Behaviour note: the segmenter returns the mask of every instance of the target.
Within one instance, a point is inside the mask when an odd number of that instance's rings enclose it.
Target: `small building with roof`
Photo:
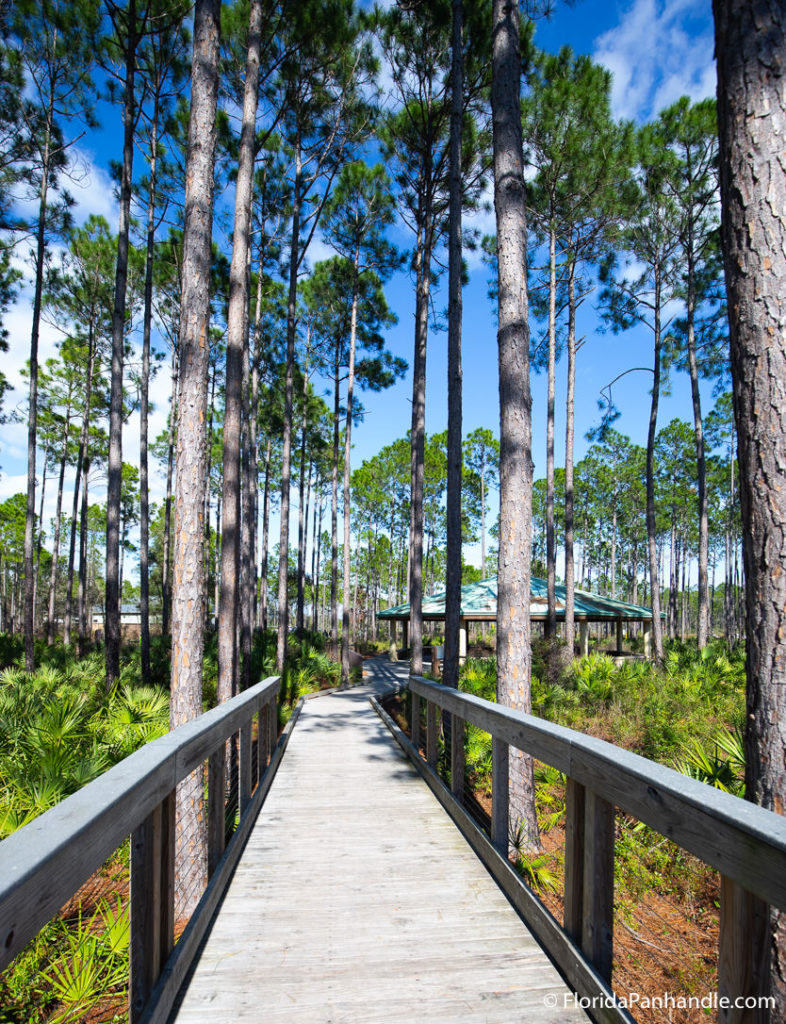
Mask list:
[[[642,623],[645,657],[651,657],[652,609],[647,607],[623,602],[576,589],[574,599],[574,617],[579,626],[580,651],[583,655],[589,653],[589,623],[614,623],[616,627],[617,652],[622,652],[623,628],[625,624]],[[472,622],[497,622],[497,577],[490,578],[466,585],[461,588],[460,629],[460,658],[466,657],[468,624]],[[546,622],[548,609],[547,581],[537,577],[530,577],[530,618],[532,622]],[[403,646],[408,648],[408,632],[411,606],[407,603],[380,611],[378,617],[391,623],[394,628],[399,621],[403,628]],[[422,617],[424,621],[444,621],[446,597],[444,592],[431,596],[423,596]],[[566,589],[563,584],[555,587],[557,623],[564,622]]]

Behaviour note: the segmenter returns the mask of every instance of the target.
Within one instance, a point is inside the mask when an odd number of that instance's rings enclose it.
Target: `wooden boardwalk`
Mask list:
[[[365,686],[308,700],[177,1012],[178,1024],[233,1024],[237,1021],[298,1024],[341,1024],[353,1022],[417,1024],[564,1024],[588,1019],[565,998],[565,984],[368,703],[369,692],[382,692],[395,676],[402,677],[406,667],[367,662]]]

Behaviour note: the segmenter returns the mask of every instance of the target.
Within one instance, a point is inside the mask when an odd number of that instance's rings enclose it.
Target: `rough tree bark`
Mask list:
[[[248,49],[236,188],[232,259],[230,270],[230,290],[227,327],[225,406],[223,441],[223,525],[221,537],[221,581],[218,632],[218,674],[217,695],[219,703],[229,699],[237,690],[237,655],[236,636],[238,616],[240,565],[240,482],[241,470],[240,447],[244,349],[248,346],[248,270],[252,213],[255,133],[258,96],[262,17],[262,0],[252,0],[249,13]]]
[[[409,562],[408,576],[409,582],[411,671],[417,675],[423,673],[422,638],[423,555],[423,501],[424,489],[426,364],[432,241],[430,225],[423,225],[421,216],[416,247],[416,302],[411,433],[411,496]]]
[[[786,172],[782,158],[786,143],[786,104],[784,96],[784,55],[786,51],[786,11],[780,0],[713,0],[718,68],[718,111],[723,244],[728,302],[735,417],[738,435],[746,601],[747,705],[746,754],[746,798],[782,814],[786,811],[786,543],[786,437],[782,418],[786,402],[786,303],[782,284],[786,278]],[[770,986],[777,1005],[770,1018],[781,1022],[786,1016],[786,914],[773,911],[761,958],[766,963],[766,942],[771,952]]]
[[[448,686],[457,687],[459,671],[459,638],[462,571],[462,527],[461,520],[462,498],[462,366],[461,355],[462,333],[462,223],[461,219],[462,183],[461,148],[463,102],[463,0],[453,0],[451,52],[451,112],[449,166],[449,236],[448,357],[447,520],[445,650],[443,681]]]
[[[500,524],[498,581],[497,698],[501,704],[529,712],[531,705],[530,578],[532,469],[531,444],[531,396],[529,382],[529,333],[526,276],[526,195],[524,178],[520,102],[521,65],[518,3],[513,0],[492,0],[492,108],[494,183],[498,254],[498,338],[500,406]],[[538,846],[537,820],[535,813],[532,759],[511,748],[509,762],[510,818],[513,829],[521,829],[526,844]]]
[[[172,669],[170,723],[172,729],[201,713],[204,609],[206,603],[203,538],[204,492],[206,485],[206,423],[209,353],[209,312],[213,197],[213,182],[220,25],[220,0],[197,0],[194,17],[194,37],[185,203],[185,221],[179,350],[180,354],[176,472],[172,610]],[[177,833],[176,886],[178,911],[185,916],[195,907],[206,881],[207,863],[202,772],[195,772],[178,787],[176,802]]]

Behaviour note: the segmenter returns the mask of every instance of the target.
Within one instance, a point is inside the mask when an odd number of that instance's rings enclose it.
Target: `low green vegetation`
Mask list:
[[[745,680],[744,652],[741,647],[731,651],[722,643],[714,643],[698,653],[694,646],[675,642],[668,646],[663,666],[629,657],[620,667],[606,654],[594,654],[574,660],[554,681],[550,681],[548,646],[536,643],[533,653],[532,712],[550,721],[597,736],[728,791],[740,795],[744,768],[741,738],[745,704],[744,692]],[[490,700],[496,699],[496,660],[469,658],[461,673],[460,688]],[[468,766],[482,774],[490,763],[490,738],[469,726],[468,735]]]
[[[107,693],[103,650],[93,650],[81,658],[61,645],[37,648],[35,673],[23,672],[24,654],[20,639],[0,635],[0,839],[5,837],[92,780],[144,744],[168,731],[169,694],[167,685],[142,687],[138,650],[127,649],[118,685]],[[0,1024],[58,1024],[85,1019],[124,1020],[128,971],[128,846],[127,842],[0,976]],[[302,638],[291,638],[278,701],[278,722],[282,728],[302,695],[339,684],[341,667],[327,655],[323,636],[307,633]],[[253,649],[252,679],[256,681],[275,674],[275,633],[258,634]],[[206,709],[215,704],[217,665],[215,636],[205,638],[203,703]],[[160,678],[168,684],[168,653],[159,639],[151,652]]]

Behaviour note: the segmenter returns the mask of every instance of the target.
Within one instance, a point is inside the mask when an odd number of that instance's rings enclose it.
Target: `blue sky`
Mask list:
[[[711,0],[635,0],[615,3],[580,0],[573,7],[561,3],[550,20],[537,23],[536,44],[553,52],[565,44],[598,60],[614,72],[613,107],[615,115],[643,122],[685,93],[695,100],[715,94]],[[464,293],[464,433],[483,425],[498,433],[496,328],[493,309],[487,297],[487,269],[476,256],[469,256],[470,278]],[[651,365],[651,336],[641,329],[618,336],[601,333],[591,297],[583,308],[578,329],[588,339],[578,357],[576,452],[579,459],[588,445],[583,436],[598,421],[600,390],[627,367]],[[102,129],[82,139],[77,146],[83,172],[81,183],[71,188],[77,201],[76,218],[80,223],[91,213],[102,213],[116,230],[117,209],[107,168],[109,159],[117,159],[121,142],[120,109],[102,107]],[[354,432],[353,466],[376,453],[381,447],[406,434],[411,416],[411,378],[410,374],[386,393],[361,396],[367,411],[365,420]],[[14,389],[5,399],[5,412],[24,402],[24,387],[18,372],[29,355],[31,292],[26,287],[6,319],[11,347],[3,368]],[[643,445],[649,410],[649,375],[629,374],[614,390],[621,417],[616,427]],[[0,425],[0,501],[26,487],[26,423]],[[400,320],[387,334],[387,346],[411,363],[414,332],[414,292],[409,275],[400,273],[387,287],[388,301]],[[437,432],[446,428],[446,333],[430,333],[427,378],[427,432]],[[536,477],[545,473],[545,376],[533,376],[533,450]],[[691,417],[688,377],[678,374],[672,377],[671,394],[661,400],[660,426],[676,416]],[[162,371],[153,385],[154,412],[150,435],[155,436],[164,426],[168,400],[168,374]],[[565,360],[557,368],[557,465],[564,459]],[[133,417],[124,431],[124,460],[132,462],[138,458],[138,421]],[[42,326],[40,360],[54,355],[59,333],[46,323]],[[494,227],[491,211],[475,216],[475,225],[488,232]],[[435,307],[439,312],[446,304],[446,276],[434,294]],[[153,476],[153,500],[161,499],[164,478]],[[96,480],[92,497],[103,500],[103,482]],[[312,254],[312,261],[329,253],[320,244]],[[53,499],[47,502],[46,523],[53,513]],[[712,402],[706,387],[703,402],[708,410]],[[396,241],[405,246],[410,241],[403,233]]]

